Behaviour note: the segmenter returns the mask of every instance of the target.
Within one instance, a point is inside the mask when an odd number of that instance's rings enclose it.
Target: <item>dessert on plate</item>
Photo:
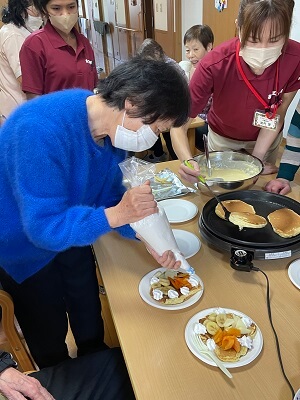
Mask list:
[[[253,348],[253,340],[257,332],[257,327],[251,319],[245,316],[241,316],[225,310],[220,307],[213,312],[200,319],[194,328],[194,332],[199,335],[202,341],[207,345],[210,350],[214,351],[217,356],[221,361],[228,362],[235,362],[247,354],[247,352]]]
[[[202,290],[202,287],[197,276],[193,274],[192,275],[188,273],[179,271],[171,270],[164,271],[157,271],[153,276],[150,281],[150,294],[153,299],[157,301],[166,305],[172,305],[179,304],[185,301],[198,292]]]

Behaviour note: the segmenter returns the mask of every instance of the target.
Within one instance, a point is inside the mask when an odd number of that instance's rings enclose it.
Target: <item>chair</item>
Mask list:
[[[11,352],[14,358],[18,364],[18,369],[23,372],[36,370],[35,366],[26,347],[22,341],[21,335],[18,331],[16,325],[16,321],[14,313],[14,305],[11,297],[5,290],[0,290],[0,306],[2,309],[2,326],[4,334],[4,340],[0,341],[0,349],[6,351]]]

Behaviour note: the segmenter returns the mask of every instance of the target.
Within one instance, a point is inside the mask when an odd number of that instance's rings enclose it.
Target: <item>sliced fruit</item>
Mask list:
[[[224,327],[224,325],[227,319],[227,317],[225,313],[221,313],[223,314],[218,314],[216,317],[216,323],[217,323],[219,327]]]
[[[215,335],[220,328],[216,322],[209,320],[208,319],[206,324],[205,324],[207,331],[210,335]]]

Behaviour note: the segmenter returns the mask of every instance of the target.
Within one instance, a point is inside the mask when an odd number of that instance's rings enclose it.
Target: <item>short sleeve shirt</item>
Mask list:
[[[48,21],[44,28],[30,35],[24,43],[20,52],[20,58],[22,74],[22,88],[24,92],[28,92],[40,95],[68,88],[81,88],[91,90],[95,88],[97,81],[97,75],[93,50],[88,40],[74,28],[72,31],[76,36],[77,42],[77,47],[76,51],[66,43]]]
[[[25,96],[17,79],[21,76],[21,70],[19,58],[19,51],[24,41],[31,33],[23,27],[18,27],[12,23],[2,25],[0,32],[0,113],[7,117],[18,105],[25,101]]]
[[[220,45],[206,55],[199,63],[190,83],[190,89],[192,104],[190,116],[193,118],[203,110],[211,94],[213,94],[213,101],[208,116],[208,122],[212,130],[222,136],[236,140],[249,141],[256,140],[260,129],[252,125],[255,110],[262,110],[263,106],[246,85],[236,66],[236,47],[239,40],[235,38]],[[279,71],[278,90],[280,98],[285,93],[296,91],[300,88],[300,43],[289,39],[283,53],[279,58]],[[255,75],[240,56],[242,67],[249,81],[266,102],[275,90],[276,62],[267,68],[262,75]]]

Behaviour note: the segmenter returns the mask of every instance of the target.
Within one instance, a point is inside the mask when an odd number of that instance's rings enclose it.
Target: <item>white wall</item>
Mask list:
[[[194,25],[198,24],[202,24],[203,20],[203,0],[182,0],[182,34],[183,36],[187,29]],[[293,16],[293,21],[290,38],[291,38],[300,42],[300,0],[295,0],[295,4]],[[284,134],[285,136],[293,114],[300,97],[300,92],[299,90],[290,106],[287,112],[285,123]],[[182,59],[185,60],[185,50],[183,46],[182,53]],[[207,1],[214,1],[212,0],[204,0]]]
[[[182,13],[182,40],[185,33],[191,26],[199,24],[202,24],[203,20],[203,0],[183,0],[181,1]],[[182,47],[182,60],[185,60],[185,50],[183,44]]]

